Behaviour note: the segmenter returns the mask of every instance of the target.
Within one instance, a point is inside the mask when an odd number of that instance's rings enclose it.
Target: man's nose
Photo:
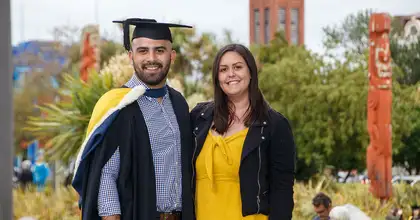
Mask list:
[[[149,53],[149,57],[148,57],[150,61],[155,61],[156,59],[156,53],[154,51],[150,51]]]

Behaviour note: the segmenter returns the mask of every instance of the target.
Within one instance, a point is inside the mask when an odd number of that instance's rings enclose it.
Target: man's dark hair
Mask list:
[[[322,205],[326,208],[329,208],[331,206],[332,202],[330,198],[325,194],[321,192],[320,192],[313,198],[312,203],[314,206],[319,207],[321,205]]]

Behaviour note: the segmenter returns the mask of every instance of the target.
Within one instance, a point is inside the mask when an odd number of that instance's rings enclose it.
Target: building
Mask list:
[[[394,16],[395,19],[399,20],[401,24],[403,27],[403,36],[402,40],[406,43],[413,43],[417,42],[420,38],[420,12],[415,14],[407,15],[402,15]]]
[[[51,82],[54,86],[57,84],[55,75],[56,76],[61,73],[62,69],[68,64],[69,60],[69,48],[62,46],[59,42],[41,41],[27,41],[12,47],[13,76],[14,87],[18,89],[24,84],[25,79],[28,75],[32,75],[41,72],[47,72],[51,77]]]
[[[283,30],[289,43],[297,44],[301,45],[304,44],[304,0],[250,0],[249,10],[250,26],[250,44],[266,44],[273,38],[276,32]]]

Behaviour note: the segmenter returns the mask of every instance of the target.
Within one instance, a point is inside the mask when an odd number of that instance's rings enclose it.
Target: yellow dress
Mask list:
[[[196,190],[196,212],[197,220],[268,220],[267,216],[261,214],[242,217],[242,210],[239,177],[239,169],[242,151],[243,146],[248,128],[227,137],[216,136],[209,132],[205,142],[196,162],[197,181]]]

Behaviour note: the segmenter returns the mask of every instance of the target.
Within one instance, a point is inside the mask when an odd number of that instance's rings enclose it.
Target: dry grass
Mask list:
[[[368,186],[360,184],[338,184],[322,179],[316,183],[310,182],[306,185],[299,183],[295,185],[295,200],[294,219],[299,220],[303,220],[312,219],[313,213],[311,202],[312,198],[317,192],[322,191],[330,195],[335,205],[350,203],[357,206],[374,219],[383,220],[390,208],[396,206],[403,208],[406,215],[410,212],[410,206],[414,203],[420,204],[420,187],[415,188],[404,185],[395,185],[394,190],[394,197],[383,207],[380,206],[379,202],[368,193]],[[25,216],[33,216],[40,220],[76,220],[80,219],[79,212],[77,205],[77,195],[73,189],[59,188],[55,192],[48,188],[45,193],[38,193],[32,189],[26,193],[19,190],[14,190],[14,211],[15,219]]]
[[[14,214],[15,220],[25,216],[30,216],[34,217],[39,220],[78,220],[80,219],[78,207],[78,197],[75,191],[71,188],[63,188],[58,189],[55,191],[48,187],[44,193],[39,193],[33,188],[29,189],[29,191],[24,192],[20,189],[13,192],[14,202]]]
[[[327,180],[324,178],[316,183],[310,181],[307,185],[299,184],[295,184],[295,200],[294,219],[312,219],[314,214],[311,202],[312,198],[316,193],[321,191],[329,195],[333,201],[333,205],[340,205],[349,203],[358,207],[374,220],[383,220],[392,207],[398,207],[404,209],[404,216],[408,216],[411,211],[411,205],[416,204],[420,204],[420,187],[412,187],[408,185],[394,185],[393,194],[393,198],[383,206],[381,206],[379,200],[375,199],[368,191],[368,185],[358,184],[338,184]]]

